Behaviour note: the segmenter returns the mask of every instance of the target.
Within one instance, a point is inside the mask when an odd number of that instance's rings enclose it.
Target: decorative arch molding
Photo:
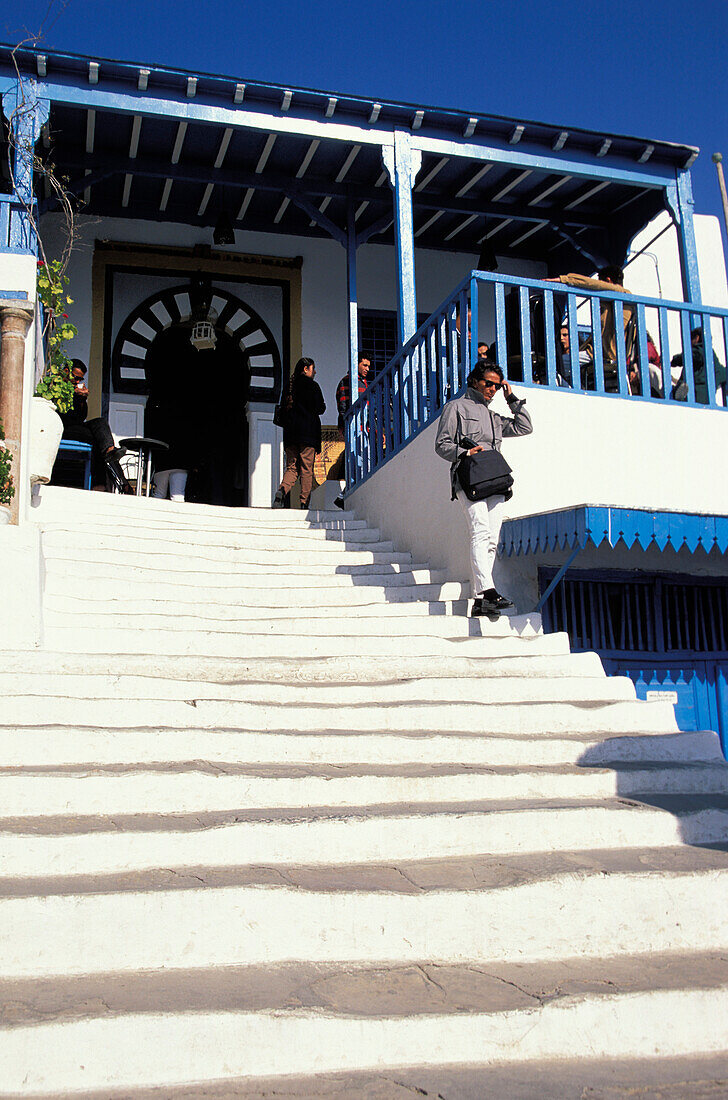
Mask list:
[[[171,327],[191,321],[193,310],[191,296],[194,287],[188,282],[153,293],[131,311],[121,326],[115,340],[111,356],[111,375],[115,392],[143,396],[149,393],[145,365],[147,354],[157,336]],[[225,332],[240,348],[241,353],[247,358],[250,370],[249,400],[274,403],[281,388],[282,378],[281,354],[271,330],[255,310],[230,292],[212,286],[207,316],[217,332]]]

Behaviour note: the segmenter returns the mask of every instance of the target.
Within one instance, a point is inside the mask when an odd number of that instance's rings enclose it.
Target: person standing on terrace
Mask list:
[[[600,300],[600,317],[605,388],[605,392],[618,392],[619,387],[617,371],[617,336],[614,319],[615,315],[614,305],[611,300]],[[598,278],[588,277],[578,273],[571,273],[547,280],[594,291],[620,291],[627,294],[632,293],[624,287],[624,271],[616,265],[609,265],[599,270]],[[625,303],[622,309],[626,360],[629,365],[633,359],[635,339],[635,309],[631,304]],[[585,388],[594,389],[594,354],[593,341],[590,336],[580,348],[580,352],[586,352],[589,360],[585,371],[582,371]]]

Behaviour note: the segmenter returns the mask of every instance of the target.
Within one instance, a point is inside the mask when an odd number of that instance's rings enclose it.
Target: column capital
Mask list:
[[[32,324],[34,309],[33,305],[22,303],[13,303],[12,306],[0,306],[0,326],[3,336],[15,331],[25,337]]]
[[[34,306],[29,303],[14,303],[0,306],[0,327],[3,337],[12,334],[19,334],[24,338],[27,334],[34,317]]]

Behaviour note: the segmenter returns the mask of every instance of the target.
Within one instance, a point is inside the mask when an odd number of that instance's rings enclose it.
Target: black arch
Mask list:
[[[121,326],[114,342],[111,358],[111,377],[115,392],[145,396],[150,392],[146,378],[135,379],[123,376],[127,368],[143,368],[147,354],[155,336],[184,320],[175,299],[178,294],[189,294],[192,285],[188,282],[153,293],[133,309]],[[275,403],[282,384],[282,371],[280,351],[269,327],[256,311],[241,299],[228,291],[212,286],[212,297],[222,298],[226,302],[214,324],[221,332],[240,309],[245,316],[229,334],[246,356],[271,355],[273,366],[251,367],[251,381],[248,399],[260,402]],[[154,336],[144,337],[132,329],[139,319],[153,330]],[[151,308],[158,303],[162,305],[170,318],[169,322],[161,322]],[[140,349],[140,356],[125,355],[122,350],[127,342]],[[258,339],[252,347],[243,343],[249,335],[262,333],[263,339]],[[272,379],[272,386],[256,385],[256,379]]]

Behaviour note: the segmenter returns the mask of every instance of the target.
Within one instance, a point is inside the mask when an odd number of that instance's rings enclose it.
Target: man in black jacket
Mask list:
[[[132,490],[119,463],[119,459],[126,453],[123,449],[116,448],[112,434],[107,420],[100,417],[87,420],[88,408],[88,389],[85,382],[87,368],[80,359],[72,359],[71,378],[74,384],[73,407],[69,412],[60,414],[64,425],[63,438],[91,444],[92,488],[99,491],[107,491],[109,479],[119,492],[131,494]]]

